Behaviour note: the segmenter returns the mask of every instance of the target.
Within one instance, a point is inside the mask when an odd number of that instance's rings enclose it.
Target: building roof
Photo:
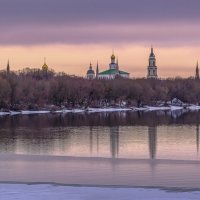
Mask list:
[[[44,65],[42,66],[42,70],[47,71],[48,69],[48,65],[46,63],[46,57],[44,57]]]
[[[115,55],[113,54],[112,53],[111,59],[115,59]]]
[[[48,70],[48,67],[46,63],[44,63],[43,67],[42,65],[42,70]]]
[[[128,74],[126,75],[130,74],[130,73],[123,71],[120,70],[119,73],[122,74]]]
[[[90,61],[89,71],[88,69],[87,74],[87,75],[91,75],[95,74],[93,68],[92,70],[92,65]]]
[[[95,70],[89,69],[87,72],[87,74],[95,74],[94,71]]]
[[[105,71],[104,71],[98,74],[99,75],[107,75],[120,74],[127,74],[127,75],[130,73],[119,70],[115,69],[110,69]]]
[[[155,57],[154,50],[153,52],[153,47],[151,47],[151,50],[150,57]]]

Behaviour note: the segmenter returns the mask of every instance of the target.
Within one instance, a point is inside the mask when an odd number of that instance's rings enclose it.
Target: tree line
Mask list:
[[[97,107],[119,105],[124,105],[124,101],[128,106],[140,106],[145,104],[154,105],[159,102],[166,102],[172,100],[173,98],[177,98],[186,103],[200,103],[200,81],[192,78],[183,79],[179,78],[161,80],[139,79],[124,79],[119,77],[113,80],[88,80],[81,77],[71,76],[64,73],[55,73],[53,70],[43,71],[39,69],[25,69],[20,71],[7,73],[6,71],[0,72],[0,109],[19,110],[25,109],[54,108],[59,108],[64,107],[68,108],[83,107],[85,108],[90,107]]]

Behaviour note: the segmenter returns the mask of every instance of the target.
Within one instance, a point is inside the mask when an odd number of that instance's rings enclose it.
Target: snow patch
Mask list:
[[[183,108],[184,107],[176,106],[170,106],[171,111],[182,110]]]
[[[83,109],[74,109],[73,108],[72,113],[81,113],[87,111]]]
[[[137,107],[139,108],[134,108],[134,111],[147,111],[149,109],[146,107]]]
[[[17,115],[21,114],[21,112],[11,111],[10,110],[10,115]]]
[[[49,111],[21,111],[21,114],[25,115],[36,114],[47,114],[51,112]]]
[[[97,108],[79,109],[67,109],[52,111],[47,110],[31,111],[27,110],[19,111],[1,112],[0,111],[0,116],[11,115],[11,116],[16,115],[20,115],[20,114],[24,115],[41,114],[58,113],[62,114],[69,113],[82,113],[87,112],[91,113],[106,112],[116,112],[135,111],[143,111],[147,112],[160,111],[169,111],[169,112],[185,110],[188,111],[198,111],[200,110],[200,106],[195,105],[191,105],[186,107],[170,105],[171,106],[157,106],[159,107],[153,106],[136,107],[128,108],[122,108],[118,107],[114,108]]]
[[[172,108],[168,107],[153,107],[147,106],[149,112],[150,111],[160,111],[169,110]]]
[[[200,110],[200,106],[192,105],[187,108],[190,110]]]
[[[87,111],[91,113],[94,112],[115,112],[128,111],[132,111],[132,109],[128,108],[88,108]]]
[[[11,113],[7,112],[0,112],[0,116],[9,115]]]

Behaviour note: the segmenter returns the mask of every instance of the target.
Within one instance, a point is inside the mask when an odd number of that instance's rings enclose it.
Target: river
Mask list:
[[[9,116],[2,116],[0,119],[0,160],[0,180],[1,184],[8,184],[12,183],[19,184],[52,184],[69,186],[100,187],[139,188],[161,188],[167,190],[200,190],[200,162],[199,158],[200,132],[199,127],[200,117],[200,113],[196,112],[179,112],[173,113],[160,111],[158,112],[130,112],[74,114],[70,113],[66,114],[23,115]]]

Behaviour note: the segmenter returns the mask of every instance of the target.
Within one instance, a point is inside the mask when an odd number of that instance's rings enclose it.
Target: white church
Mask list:
[[[150,79],[156,79],[158,78],[157,71],[156,60],[154,52],[152,46],[151,48],[151,52],[149,58],[149,66],[147,68],[147,78]]]
[[[105,71],[101,72],[99,72],[99,67],[97,62],[96,75],[95,73],[93,69],[92,70],[92,65],[90,64],[89,70],[87,72],[87,78],[90,79],[96,79],[94,78],[101,79],[115,79],[117,76],[125,78],[129,78],[129,75],[131,75],[127,72],[123,71],[119,69],[118,58],[116,61],[116,58],[114,54],[112,54],[111,59],[111,63],[109,65],[109,69]]]
[[[106,79],[111,80],[116,78],[117,77],[129,78],[130,74],[130,73],[123,71],[119,69],[118,58],[116,61],[116,58],[114,54],[112,54],[111,58],[111,62],[109,65],[109,69],[105,71],[101,72],[99,72],[99,67],[97,62],[96,72],[96,74],[92,68],[92,64],[90,62],[90,65],[86,75],[87,79],[91,80],[96,78],[97,79]],[[149,64],[147,68],[147,79],[156,79],[158,78],[157,71],[156,60],[153,48],[151,48],[151,50],[149,58]]]

